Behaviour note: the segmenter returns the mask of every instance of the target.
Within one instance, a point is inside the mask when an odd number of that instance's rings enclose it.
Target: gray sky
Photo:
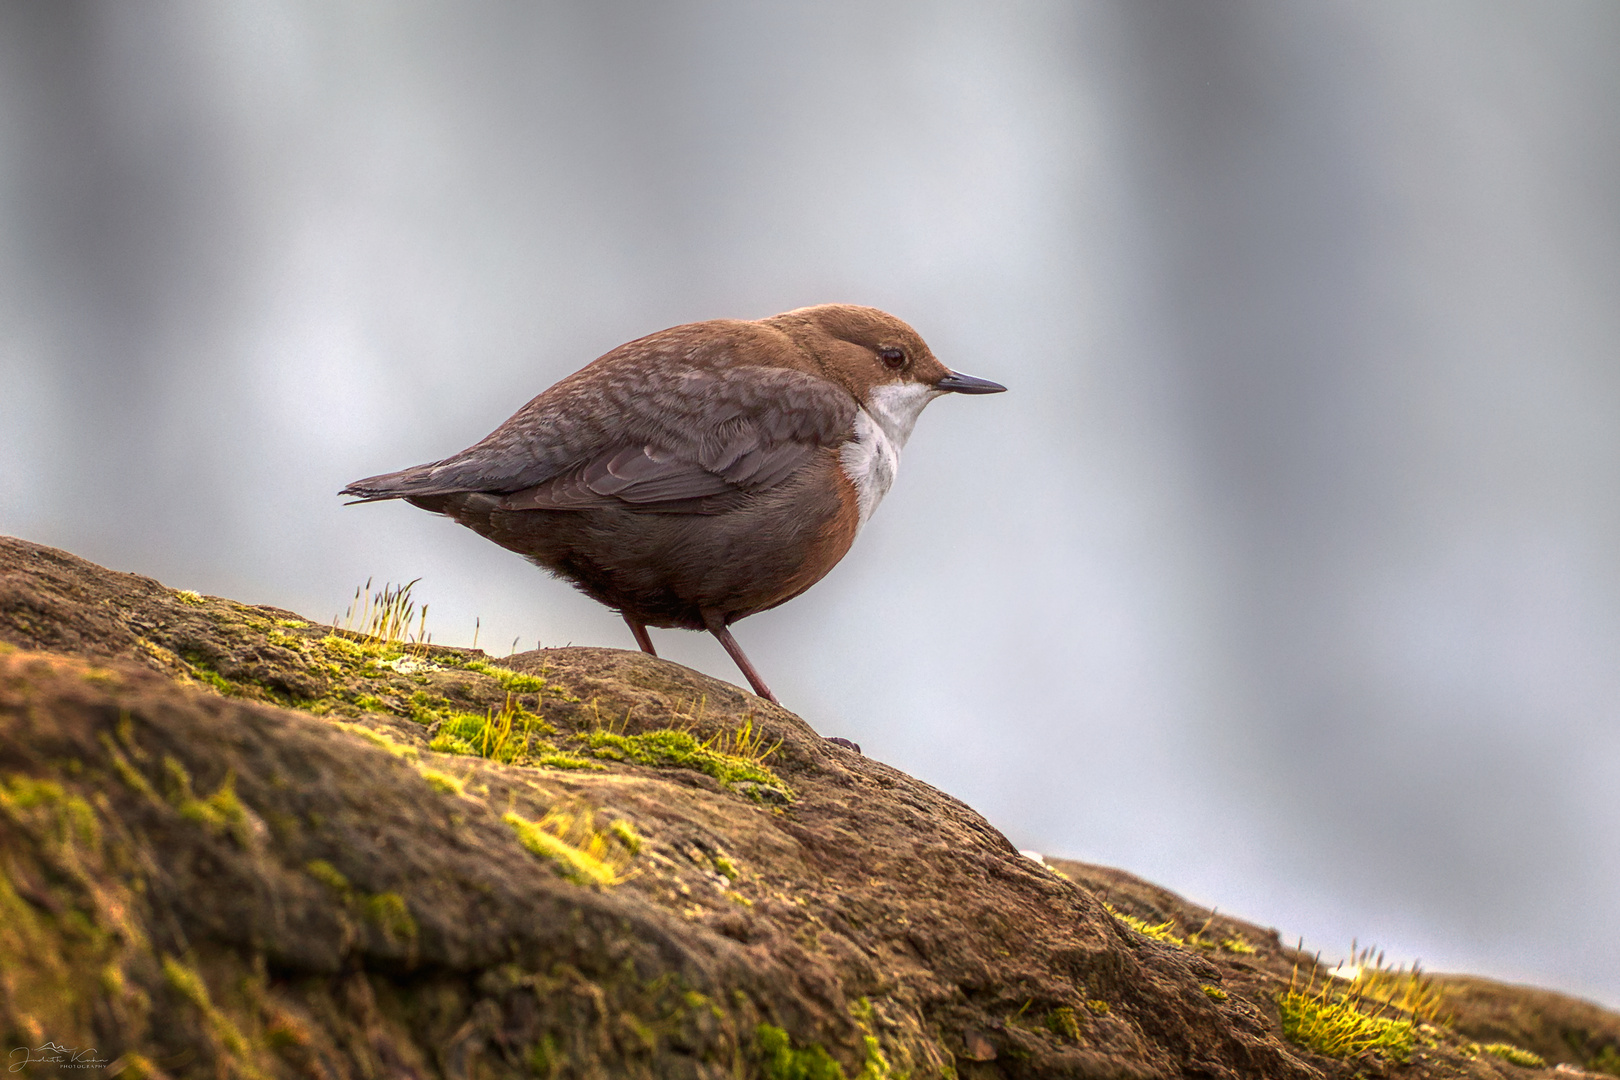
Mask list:
[[[180,586],[331,618],[361,582],[417,578],[437,642],[486,646],[633,643],[617,618],[467,531],[401,504],[343,508],[334,491],[353,478],[444,456],[479,438],[532,395],[617,343],[680,322],[844,300],[881,306],[913,323],[948,365],[1010,385],[1006,396],[938,401],[921,420],[894,490],[842,566],[802,599],[740,624],[737,635],[789,708],[975,805],[1022,846],[1122,866],[1337,955],[1355,938],[1428,966],[1545,984],[1620,1006],[1620,839],[1620,7],[1610,2],[1229,2],[673,4],[34,3],[0,6],[0,529]],[[665,654],[736,682],[720,648],[704,636],[658,632]]]

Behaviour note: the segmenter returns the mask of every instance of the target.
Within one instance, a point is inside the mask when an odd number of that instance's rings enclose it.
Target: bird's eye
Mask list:
[[[906,358],[904,351],[898,348],[891,348],[880,349],[877,354],[880,360],[890,369],[897,370],[905,366]]]

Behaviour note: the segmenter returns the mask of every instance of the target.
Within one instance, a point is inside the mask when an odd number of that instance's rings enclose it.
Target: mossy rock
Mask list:
[[[972,809],[905,774],[827,743],[800,718],[734,687],[660,659],[609,649],[540,650],[494,661],[473,650],[406,646],[333,631],[288,612],[183,592],[16,540],[0,538],[0,1029],[6,1053],[51,1045],[92,1048],[123,1076],[840,1077],[1351,1077],[1378,1064],[1321,1056],[1284,1040],[1275,1001],[1307,958],[1282,947],[1274,934],[1081,864],[1043,865],[1020,854]],[[1522,1033],[1469,1040],[1443,1032],[1418,1038],[1402,1076],[1494,1076],[1523,1067],[1467,1047],[1501,1040],[1565,1062]],[[1603,1016],[1584,1018],[1583,1062],[1613,1045]],[[1109,914],[1098,893],[1145,930]]]

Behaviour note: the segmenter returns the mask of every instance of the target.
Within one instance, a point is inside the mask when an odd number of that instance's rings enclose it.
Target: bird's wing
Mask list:
[[[772,487],[810,460],[817,448],[835,445],[848,435],[853,417],[854,401],[836,386],[815,376],[779,368],[744,367],[689,375],[656,395],[657,414],[645,417],[639,438],[608,447],[582,463],[540,483],[508,493],[501,506],[507,509],[579,509],[612,506],[652,512],[710,512],[726,508],[738,496]]]
[[[735,365],[723,342],[682,349],[673,341],[657,356],[634,347],[656,344],[659,334],[616,351],[544,392],[478,444],[442,461],[356,482],[344,492],[369,500],[477,491],[504,495],[502,506],[511,509],[574,509],[598,506],[701,512],[716,507],[715,499],[761,490],[785,479],[819,448],[838,445],[850,435],[856,404],[846,390],[818,376],[786,368]]]

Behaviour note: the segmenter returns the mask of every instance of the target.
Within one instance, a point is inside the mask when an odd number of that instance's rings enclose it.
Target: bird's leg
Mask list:
[[[623,618],[630,629],[640,649],[645,653],[656,657],[657,655],[650,638],[645,623],[624,612]]]
[[[706,610],[701,613],[708,630],[714,635],[748,680],[757,695],[775,704],[781,704],[761,678],[729,630],[720,614],[710,610]]]

